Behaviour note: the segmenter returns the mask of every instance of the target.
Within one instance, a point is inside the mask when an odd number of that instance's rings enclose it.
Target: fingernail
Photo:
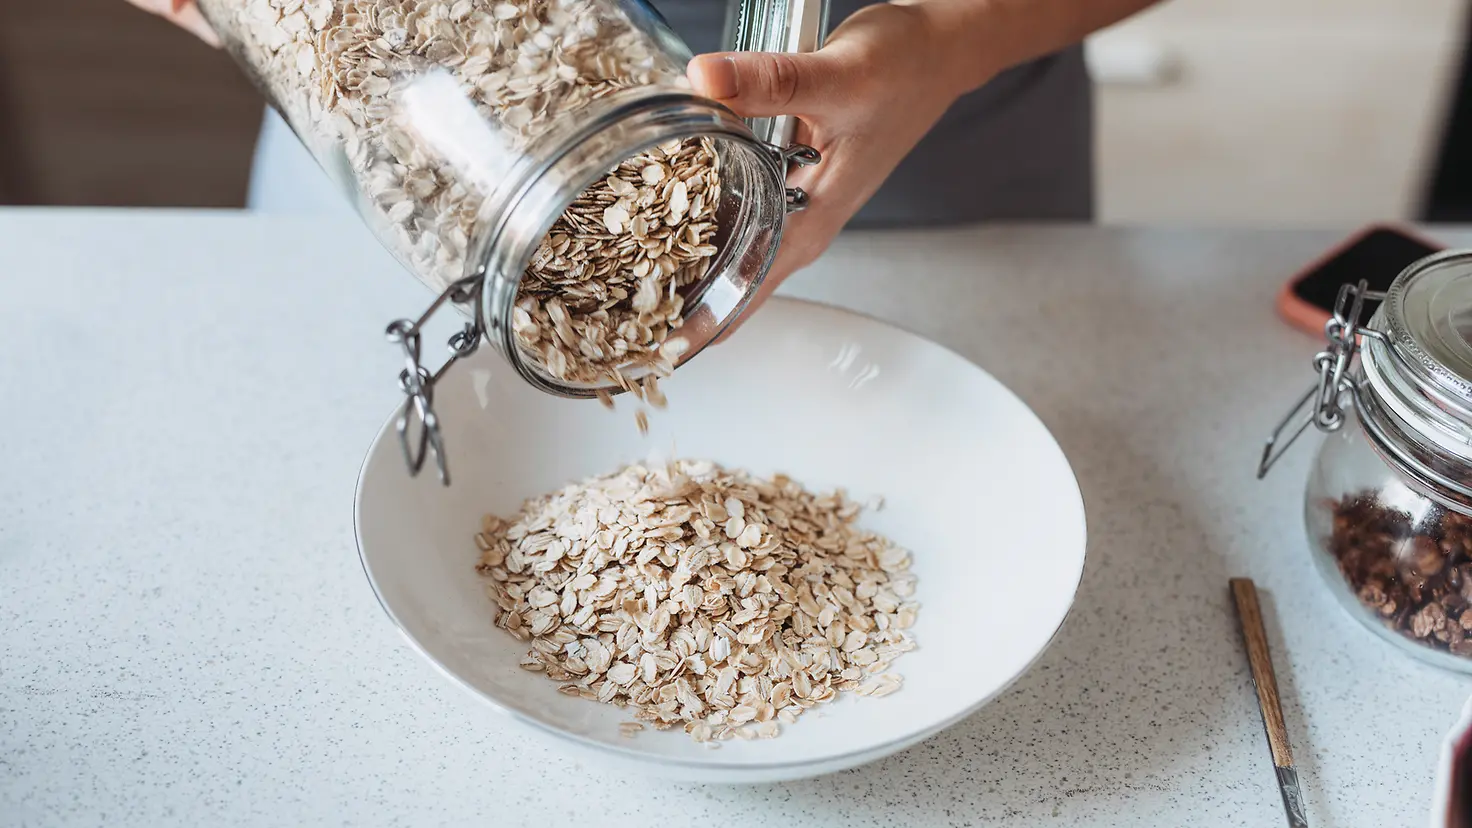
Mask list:
[[[739,83],[737,67],[733,58],[728,55],[715,60],[701,62],[701,74],[705,92],[708,96],[718,100],[734,99],[739,94]]]

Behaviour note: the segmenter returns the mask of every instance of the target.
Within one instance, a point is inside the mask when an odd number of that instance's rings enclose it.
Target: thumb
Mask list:
[[[838,85],[838,73],[832,68],[830,58],[820,52],[799,54],[752,52],[735,52],[699,55],[690,62],[687,74],[696,92],[725,105],[743,117],[762,117],[809,114],[830,100]]]

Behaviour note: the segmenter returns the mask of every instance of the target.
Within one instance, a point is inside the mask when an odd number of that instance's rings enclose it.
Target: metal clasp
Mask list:
[[[821,154],[812,147],[801,144],[794,144],[783,146],[768,144],[769,148],[774,154],[784,170],[789,170],[793,167],[806,167],[815,165],[821,161]],[[786,210],[789,214],[802,211],[808,206],[809,198],[805,190],[798,187],[787,187],[785,192]]]
[[[450,480],[439,421],[433,407],[433,388],[454,362],[475,352],[479,346],[485,329],[479,302],[483,278],[478,274],[453,282],[417,320],[399,319],[389,324],[386,333],[389,341],[403,346],[406,367],[399,374],[398,385],[407,398],[395,423],[410,476],[418,476],[430,451],[434,454],[439,480],[448,487]],[[458,304],[470,303],[473,310],[472,320],[448,340],[450,356],[433,374],[421,363],[422,329],[431,317],[447,302]],[[411,436],[416,417],[418,421],[417,440]]]
[[[1315,355],[1313,362],[1318,379],[1306,392],[1273,431],[1263,447],[1256,476],[1261,480],[1311,424],[1324,433],[1336,432],[1344,424],[1345,416],[1341,400],[1345,392],[1352,390],[1352,380],[1349,375],[1350,367],[1359,350],[1360,336],[1385,341],[1384,333],[1359,323],[1365,301],[1384,301],[1386,293],[1368,290],[1368,281],[1362,280],[1357,284],[1344,284],[1336,297],[1333,317],[1325,324],[1325,334],[1329,347]]]

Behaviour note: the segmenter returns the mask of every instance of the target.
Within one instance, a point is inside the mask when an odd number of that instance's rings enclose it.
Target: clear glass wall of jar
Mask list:
[[[638,370],[665,361],[657,343],[581,337],[594,371],[572,366],[552,337],[534,338],[536,320],[551,328],[559,315],[526,293],[528,284],[592,304],[630,304],[651,269],[662,276],[646,303],[607,323],[685,327],[677,362],[691,358],[737,314],[770,265],[791,199],[784,180],[788,156],[760,139],[727,109],[691,94],[683,71],[690,53],[641,0],[199,0],[200,6],[233,55],[354,204],[380,240],[406,268],[438,293],[471,276],[486,280],[478,295],[484,332],[527,380],[552,393],[585,397],[622,390],[604,374],[619,359]],[[591,259],[590,267],[628,271],[611,287],[587,280],[578,262]],[[755,3],[749,13],[774,13],[775,5]]]
[[[407,397],[399,425],[411,471],[417,472],[429,448],[444,462],[431,402],[433,384],[450,363],[433,370],[421,361],[419,334],[429,315],[450,302],[473,319],[452,342],[452,362],[488,340],[534,387],[568,397],[606,397],[624,391],[653,395],[652,383],[700,353],[742,310],[771,266],[787,213],[806,205],[805,193],[785,186],[788,165],[818,162],[812,149],[785,146],[791,124],[786,118],[749,125],[721,106],[691,94],[684,72],[690,53],[643,0],[197,0],[226,47],[351,200],[378,238],[408,270],[441,295],[418,320],[398,320],[388,330],[407,356],[398,384]],[[733,7],[739,48],[806,52],[821,43],[828,0],[743,0]]]
[[[506,181],[519,159],[547,154],[537,144],[591,105],[622,93],[679,92],[686,88],[678,44],[660,37],[657,24],[633,17],[637,8],[608,0],[491,3],[448,0],[385,3],[380,0],[202,0],[200,5],[235,56],[404,265],[438,291],[460,278],[481,205]]]
[[[1375,440],[1365,429],[1356,408],[1351,410],[1343,427],[1328,436],[1320,448],[1306,492],[1305,519],[1314,560],[1336,598],[1350,612],[1387,640],[1444,666],[1472,672],[1472,509],[1447,492],[1440,492],[1400,470],[1375,448]]]

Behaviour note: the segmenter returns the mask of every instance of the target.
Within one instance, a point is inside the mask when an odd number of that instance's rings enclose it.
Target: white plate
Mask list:
[[[727,343],[700,355],[665,384],[670,409],[651,415],[651,434],[641,439],[633,423],[633,399],[622,399],[614,413],[593,402],[553,398],[527,387],[487,348],[449,373],[434,395],[450,457],[453,486],[442,488],[430,468],[411,480],[391,421],[370,450],[359,480],[355,517],[362,562],[381,603],[415,648],[451,678],[514,719],[604,759],[677,778],[729,782],[771,781],[825,773],[875,760],[919,741],[973,712],[1019,677],[1048,646],[1072,604],[1085,559],[1085,516],[1079,489],[1064,454],[1034,414],[992,376],[940,346],[871,319],[819,305],[776,299]],[[881,495],[887,504],[863,522],[912,550],[922,608],[914,632],[920,648],[893,663],[905,679],[903,690],[884,698],[846,698],[815,709],[773,741],[726,742],[718,751],[696,744],[680,731],[621,738],[616,724],[629,718],[616,708],[559,695],[552,681],[516,667],[526,647],[492,626],[492,608],[474,567],[479,554],[473,540],[483,512],[512,515],[523,500],[582,478],[672,451],[683,457],[710,459],[763,474],[785,472],[813,490],[844,486],[858,501]]]

